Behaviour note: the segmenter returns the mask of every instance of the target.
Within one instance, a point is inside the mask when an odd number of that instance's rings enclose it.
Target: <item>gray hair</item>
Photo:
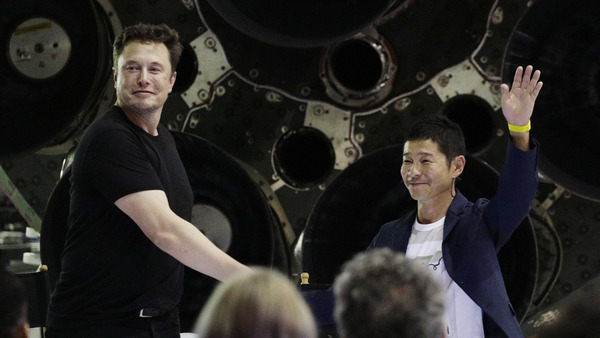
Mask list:
[[[347,338],[370,337],[442,337],[444,323],[445,295],[440,285],[431,273],[415,262],[406,258],[402,253],[393,251],[387,248],[381,248],[368,251],[357,255],[343,266],[342,272],[334,280],[335,307],[334,316],[341,336]]]

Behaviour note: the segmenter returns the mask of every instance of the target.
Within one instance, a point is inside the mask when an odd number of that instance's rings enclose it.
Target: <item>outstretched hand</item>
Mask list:
[[[523,69],[520,65],[516,70],[511,90],[506,84],[501,84],[502,101],[502,112],[507,122],[512,125],[521,126],[527,125],[531,117],[533,110],[535,101],[542,87],[543,83],[539,80],[541,73],[538,69],[533,73],[533,67],[529,64],[523,73]]]

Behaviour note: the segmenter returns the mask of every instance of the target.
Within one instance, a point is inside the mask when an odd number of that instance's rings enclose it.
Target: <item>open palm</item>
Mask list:
[[[502,108],[503,114],[508,123],[519,126],[526,125],[530,119],[533,111],[535,101],[542,87],[543,83],[539,80],[541,73],[538,69],[533,73],[533,66],[527,66],[524,71],[520,65],[516,70],[511,90],[506,84],[501,84],[502,101]]]

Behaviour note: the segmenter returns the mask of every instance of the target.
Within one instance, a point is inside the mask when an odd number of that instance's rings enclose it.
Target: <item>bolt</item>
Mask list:
[[[394,104],[394,108],[398,111],[402,111],[408,107],[411,103],[411,99],[408,97],[406,97],[396,101]]]
[[[206,39],[204,43],[207,48],[211,49],[215,48],[216,44],[216,41],[211,37],[210,37]]]
[[[438,79],[438,83],[441,87],[445,87],[449,84],[449,80],[450,81],[448,76],[440,76]]]
[[[347,147],[344,152],[346,157],[355,157],[356,153],[356,150],[354,148],[350,147]]]
[[[313,108],[313,113],[315,116],[319,116],[323,114],[324,113],[324,109],[322,105],[318,105]]]
[[[199,90],[197,94],[198,98],[202,100],[203,101],[204,101],[209,98],[208,92],[204,90]]]

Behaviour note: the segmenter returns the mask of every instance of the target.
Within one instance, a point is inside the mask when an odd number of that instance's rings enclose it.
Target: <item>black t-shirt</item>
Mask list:
[[[184,168],[171,135],[164,126],[158,125],[159,136],[150,135],[130,121],[118,107],[114,107],[107,114],[96,121],[87,129],[76,151],[72,167],[69,227],[62,259],[62,271],[52,298],[48,318],[50,326],[61,327],[84,325],[90,322],[109,322],[136,315],[142,308],[150,307],[168,310],[173,309],[180,300],[183,286],[183,265],[175,259],[155,246],[132,220],[115,206],[114,202],[120,198],[132,193],[149,190],[162,190],[166,193],[171,209],[184,220],[190,220],[193,201],[193,194]]]

